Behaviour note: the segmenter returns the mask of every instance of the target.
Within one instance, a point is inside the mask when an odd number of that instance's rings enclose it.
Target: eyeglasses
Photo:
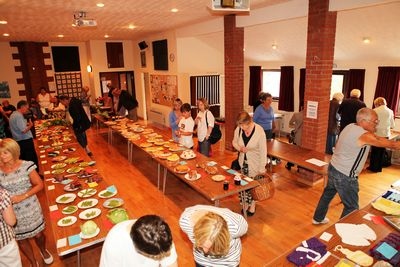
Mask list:
[[[376,125],[377,123],[378,125],[380,121],[378,119],[374,120],[366,120],[365,118],[365,121],[372,123]]]

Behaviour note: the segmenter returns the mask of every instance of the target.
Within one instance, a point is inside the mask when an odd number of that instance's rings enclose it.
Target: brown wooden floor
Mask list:
[[[94,154],[98,170],[107,178],[108,182],[114,183],[125,201],[133,203],[136,209],[130,212],[136,217],[146,214],[158,214],[165,218],[172,230],[175,244],[177,249],[180,266],[194,266],[192,254],[192,244],[180,230],[178,223],[179,217],[184,208],[196,204],[212,204],[184,184],[170,175],[165,196],[157,189],[156,166],[148,157],[141,157],[140,153],[135,154],[133,164],[128,163],[126,155],[126,143],[116,137],[116,142],[121,145],[109,146],[107,142],[107,136],[104,129],[98,133],[93,129],[88,130],[89,145]],[[271,260],[290,249],[302,241],[322,231],[328,225],[316,226],[311,224],[312,215],[323,188],[321,183],[313,187],[309,187],[296,182],[296,167],[290,172],[284,168],[286,161],[274,167],[272,175],[276,189],[274,198],[258,204],[255,216],[248,219],[249,225],[249,230],[246,236],[242,238],[243,248],[241,266],[266,266]],[[400,178],[400,166],[393,165],[377,175],[364,171],[360,178],[360,207],[365,206],[389,187],[391,183]],[[55,243],[49,224],[46,230],[48,247],[55,257],[55,261],[51,266],[77,266],[76,254],[60,258],[56,254]],[[81,267],[98,266],[101,250],[101,245],[81,252]],[[224,151],[224,139],[217,144],[213,146],[213,158],[230,166],[230,162],[235,158],[236,153]],[[328,216],[333,222],[338,220],[342,209],[339,199],[335,198],[331,205]],[[237,197],[232,197],[221,202],[221,207],[227,207],[237,212],[240,211]],[[43,191],[40,196],[47,221],[48,211]],[[28,266],[26,259],[22,255],[24,266]]]

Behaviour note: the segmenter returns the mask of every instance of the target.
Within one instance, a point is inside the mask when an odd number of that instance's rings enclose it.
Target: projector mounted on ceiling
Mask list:
[[[78,27],[92,27],[97,26],[97,24],[96,20],[92,19],[90,19],[86,18],[86,12],[82,11],[81,11],[74,13],[74,17],[73,24]]]

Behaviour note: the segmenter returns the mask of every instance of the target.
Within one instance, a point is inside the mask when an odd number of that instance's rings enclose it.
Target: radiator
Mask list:
[[[157,124],[165,125],[165,117],[163,113],[159,111],[155,110],[150,110],[148,118],[148,120],[154,123],[159,123]]]

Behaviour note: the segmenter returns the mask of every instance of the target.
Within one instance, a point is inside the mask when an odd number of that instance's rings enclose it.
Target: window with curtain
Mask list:
[[[280,86],[281,73],[280,69],[263,69],[262,72],[262,92],[267,92],[271,94],[274,100],[279,100]]]

